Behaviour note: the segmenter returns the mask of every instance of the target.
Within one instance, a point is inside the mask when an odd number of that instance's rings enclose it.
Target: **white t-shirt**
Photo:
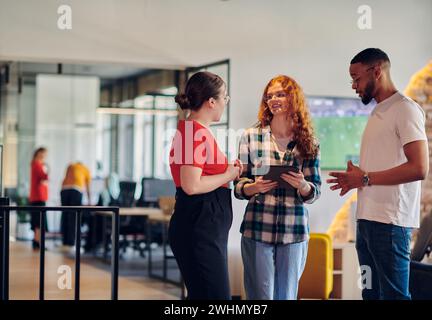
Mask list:
[[[407,162],[403,149],[404,144],[420,140],[427,140],[425,129],[425,115],[423,109],[414,101],[400,93],[397,92],[377,105],[370,116],[363,134],[360,153],[360,168],[367,172],[381,171],[393,168]],[[419,228],[421,185],[420,180],[415,182],[389,186],[373,185],[358,190],[357,219],[362,219],[401,226]]]

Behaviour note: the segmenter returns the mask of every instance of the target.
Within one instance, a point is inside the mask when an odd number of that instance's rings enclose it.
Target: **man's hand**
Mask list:
[[[346,172],[330,172],[329,175],[337,179],[328,179],[326,183],[335,183],[329,188],[332,190],[336,190],[341,189],[340,196],[344,195],[352,189],[357,188],[363,188],[363,179],[364,173],[359,167],[354,165],[351,161],[347,161],[347,168]]]

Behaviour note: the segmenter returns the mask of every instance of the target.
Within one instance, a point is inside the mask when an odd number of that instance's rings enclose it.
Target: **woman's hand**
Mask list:
[[[263,177],[259,177],[255,179],[255,182],[246,184],[243,189],[244,193],[248,196],[252,196],[258,193],[266,193],[275,188],[279,185],[276,181],[268,180],[263,180]]]
[[[239,173],[236,179],[237,180],[239,179],[242,174],[244,169],[244,165],[241,163],[239,159],[236,159],[235,164],[234,162],[234,166],[239,167]]]
[[[282,174],[281,178],[295,188],[299,190],[302,196],[308,196],[311,190],[311,187],[308,182],[304,179],[304,175],[301,171],[297,173],[295,172],[290,171],[290,172]]]
[[[229,163],[225,173],[228,174],[228,175],[230,181],[233,180],[238,179],[241,173],[241,163],[240,166],[237,162],[230,164]]]

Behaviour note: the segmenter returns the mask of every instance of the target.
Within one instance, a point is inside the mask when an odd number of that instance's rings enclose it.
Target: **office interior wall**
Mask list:
[[[18,188],[21,196],[28,196],[30,185],[30,164],[35,148],[35,133],[36,97],[36,88],[34,83],[30,83],[28,84],[23,84],[22,90],[19,101],[18,110],[18,146],[17,169]]]
[[[176,85],[175,80],[175,70],[160,70],[160,71],[149,73],[151,74],[144,75],[138,78],[137,89],[138,95],[142,95],[148,93],[153,93],[158,92],[162,89],[172,87]]]
[[[117,142],[118,158],[118,172],[120,180],[125,180],[129,181],[133,180],[134,157],[133,156],[134,136],[134,116],[128,115],[120,115],[118,121],[118,138]]]
[[[18,181],[17,172],[18,138],[18,106],[20,102],[20,98],[18,74],[18,64],[11,64],[8,77],[8,82],[4,83],[4,87],[2,89],[1,105],[2,107],[0,116],[1,118],[1,128],[3,136],[2,143],[4,147],[3,154],[3,188],[15,187]]]
[[[29,180],[30,162],[34,148],[35,106],[35,87],[33,79],[29,79],[20,75],[20,67],[19,63],[9,63],[9,69],[8,82],[3,84],[1,101],[2,109],[0,112],[0,128],[2,139],[0,139],[0,144],[4,144],[4,167],[3,176],[6,188],[18,188],[19,196],[28,196],[29,188]]]
[[[99,104],[99,79],[95,77],[90,77],[55,75],[38,75],[36,79],[36,115],[35,142],[36,146],[44,146],[48,149],[49,181],[49,204],[60,205],[60,196],[61,184],[68,164],[74,161],[81,161],[88,167],[94,176],[96,169],[96,141],[97,137],[96,122],[96,109]]]
[[[327,1],[309,0],[304,1],[282,0],[257,1],[253,0],[219,1],[190,0],[180,3],[174,0],[160,1],[156,0],[134,1],[97,0],[89,2],[74,2],[69,4],[72,10],[72,30],[59,30],[57,26],[59,2],[55,0],[47,0],[42,3],[26,0],[21,1],[1,0],[0,25],[0,41],[6,45],[0,47],[0,59],[63,61],[109,62],[150,67],[157,66],[166,69],[174,69],[203,64],[227,58],[232,59],[233,85],[250,88],[248,96],[257,97],[256,89],[261,89],[268,78],[276,73],[286,72],[298,78],[310,94],[339,95],[353,95],[347,83],[347,62],[358,50],[367,46],[379,46],[387,51],[398,68],[393,71],[396,84],[402,86],[410,75],[427,61],[432,50],[428,32],[432,27],[430,16],[432,5],[430,0],[418,0],[414,2],[385,0],[369,3],[372,10],[372,30],[360,30],[356,24],[360,16],[356,10],[365,3],[359,0],[350,1],[338,0]],[[255,100],[244,98],[235,102],[244,107],[250,106]],[[41,39],[37,43],[31,39]],[[235,95],[243,94],[243,90]]]

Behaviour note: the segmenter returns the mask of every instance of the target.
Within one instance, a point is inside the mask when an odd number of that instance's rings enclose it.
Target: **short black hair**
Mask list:
[[[360,63],[370,65],[379,62],[386,62],[390,63],[389,57],[388,56],[385,52],[378,48],[368,48],[360,52],[352,58],[350,64]]]

